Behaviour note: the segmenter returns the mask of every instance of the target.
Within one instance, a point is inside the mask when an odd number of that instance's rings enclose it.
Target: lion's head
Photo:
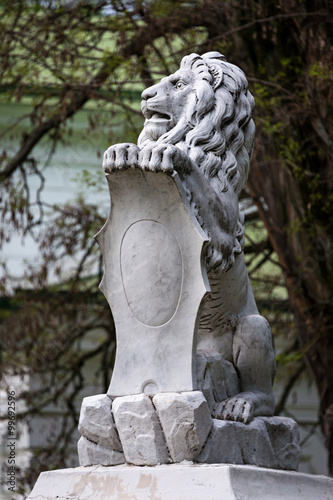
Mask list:
[[[214,191],[220,194],[222,199],[237,198],[247,179],[253,146],[255,128],[251,115],[254,104],[254,99],[249,91],[245,75],[238,67],[230,63],[218,52],[210,52],[201,56],[192,54],[183,58],[179,70],[143,92],[141,106],[145,121],[144,127],[138,139],[139,148],[144,148],[149,142],[166,143],[175,145],[194,161],[214,187]],[[226,232],[226,227],[213,227],[205,213],[200,213],[200,207],[196,209],[195,194],[187,191],[187,195],[201,225],[211,239],[206,256],[207,269],[214,272],[224,272],[233,265],[236,255],[242,252],[244,241],[243,216],[237,211],[234,219],[229,221],[230,232]],[[228,237],[221,239],[221,233]],[[224,241],[231,241],[227,245]]]
[[[227,189],[230,182],[238,195],[245,183],[248,175],[250,159],[252,153],[255,127],[251,117],[254,100],[248,89],[246,77],[238,67],[230,63],[218,52],[210,52],[201,56],[192,54],[183,58],[179,70],[143,92],[141,105],[143,114],[146,119],[144,128],[138,139],[139,148],[143,147],[150,141],[174,144],[185,152],[204,171],[206,176],[210,178],[217,176],[221,185],[221,192]]]

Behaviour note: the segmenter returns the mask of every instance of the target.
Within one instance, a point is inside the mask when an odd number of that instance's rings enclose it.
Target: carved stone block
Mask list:
[[[222,355],[218,353],[207,354],[199,351],[196,358],[197,366],[197,373],[198,389],[202,391],[208,403],[211,413],[216,403],[221,401],[240,392],[239,389],[239,382],[237,373],[232,363],[223,359]]]
[[[253,419],[251,423],[245,424],[238,422],[214,419],[213,427],[208,439],[201,453],[195,460],[200,463],[227,463],[251,465],[255,465],[259,467],[292,470],[297,470],[300,456],[298,425],[291,419],[283,417],[258,417]]]
[[[278,469],[297,470],[299,463],[300,456],[299,433],[299,429],[297,424],[293,419],[285,417],[259,417],[265,424],[275,453]]]
[[[82,403],[78,429],[81,434],[94,443],[99,443],[118,451],[122,451],[122,448],[114,421],[111,410],[111,399],[106,394],[102,394],[84,398]]]
[[[242,464],[244,463],[241,450],[237,438],[234,422],[218,420],[214,419],[212,429],[207,441],[201,453],[196,459],[197,462],[202,463],[219,463]]]
[[[259,418],[255,418],[248,424],[243,424],[239,422],[234,422],[235,426],[237,440],[241,450],[244,464],[248,464],[255,465],[259,467],[277,468],[277,463],[274,451],[264,422]]]
[[[78,448],[79,462],[81,466],[102,465],[106,466],[119,465],[125,462],[124,454],[121,452],[103,446],[99,444],[94,443],[82,436],[78,442]]]
[[[155,411],[151,401],[148,396],[141,394],[137,395],[120,397],[115,399],[112,407],[115,420],[126,459],[128,463],[136,465],[155,465],[168,462],[169,458],[163,434]]]
[[[197,391],[180,393],[161,393],[154,396],[153,401],[162,427],[172,460],[174,462],[180,462],[183,460],[192,460],[196,458],[200,452],[206,441],[213,424],[207,402],[201,392]]]

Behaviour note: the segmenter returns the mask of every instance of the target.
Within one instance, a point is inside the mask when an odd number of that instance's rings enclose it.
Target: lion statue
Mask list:
[[[246,182],[253,148],[255,128],[251,114],[255,102],[248,88],[246,77],[240,68],[226,61],[224,56],[217,52],[209,52],[203,55],[193,54],[183,57],[178,71],[145,90],[142,94],[141,107],[145,122],[137,144],[118,144],[110,147],[104,154],[103,167],[106,173],[119,169],[133,168],[170,173],[177,172],[181,180],[193,212],[210,241],[205,255],[207,272],[211,291],[204,303],[199,325],[197,349],[199,353],[212,354],[218,353],[235,367],[239,380],[239,392],[221,401],[216,401],[213,417],[249,423],[255,416],[273,416],[275,403],[272,388],[275,371],[275,360],[270,327],[265,319],[259,315],[250,285],[243,254],[244,242],[244,228],[243,217],[239,210],[238,197]]]

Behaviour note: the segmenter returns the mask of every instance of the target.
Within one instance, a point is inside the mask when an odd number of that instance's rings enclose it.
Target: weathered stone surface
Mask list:
[[[187,500],[327,500],[333,500],[333,479],[326,477],[292,472],[263,469],[257,467],[236,465],[178,464],[170,464],[146,468],[122,465],[113,467],[98,467],[67,469],[42,473],[27,500]]]
[[[254,418],[249,424],[245,424],[238,422],[234,422],[235,426],[237,441],[240,447],[244,464],[249,464],[261,467],[276,468],[277,466],[277,461],[269,437],[265,424],[258,418]]]
[[[229,463],[255,465],[260,467],[293,470],[297,470],[300,456],[298,426],[292,419],[281,417],[257,417],[249,424],[231,421],[214,419],[214,425],[207,441],[201,453],[195,460],[200,463]]]
[[[83,435],[78,442],[78,448],[79,462],[81,466],[102,465],[106,466],[123,464],[125,462],[124,453],[105,447],[100,444],[93,443],[87,439]]]
[[[244,219],[239,209],[238,197],[247,179],[255,129],[251,116],[254,101],[243,72],[216,51],[201,55],[191,54],[183,58],[179,70],[143,92],[141,107],[145,119],[144,128],[138,139],[138,145],[126,143],[113,145],[105,153],[103,163],[111,194],[112,208],[108,220],[96,237],[103,254],[105,272],[101,286],[113,312],[117,337],[116,360],[108,395],[115,400],[112,407],[126,459],[130,464],[151,465],[168,461],[167,444],[172,461],[194,460],[201,454],[208,461],[236,461],[268,467],[295,467],[297,462],[296,434],[291,425],[271,424],[256,417],[273,415],[275,403],[272,387],[275,371],[275,356],[269,324],[258,312],[246,269],[244,255]],[[101,444],[111,436],[108,403],[103,400],[100,408],[83,409],[79,428],[87,438]],[[214,424],[211,438],[203,451],[213,424],[212,415],[223,422]],[[228,134],[231,115],[235,134]],[[156,413],[148,396],[153,396]]]
[[[259,419],[263,421],[266,426],[275,454],[277,462],[277,467],[281,469],[297,470],[299,464],[300,456],[299,433],[299,429],[297,424],[293,419],[285,417],[260,417]]]
[[[196,388],[195,363],[193,356],[197,319],[202,299],[209,288],[208,283],[204,278],[201,260],[202,250],[207,238],[190,210],[178,175],[168,176],[162,173],[156,174],[137,169],[109,173],[108,179],[112,202],[112,209],[108,221],[96,237],[101,248],[105,264],[105,273],[100,286],[111,307],[116,326],[117,344],[116,359],[108,394],[112,397],[144,393],[149,394],[170,391],[189,391]]]
[[[163,434],[155,411],[151,401],[148,396],[141,394],[139,395],[127,396],[116,398],[113,402],[112,409],[127,463],[136,465],[154,465],[168,462],[169,458]]]
[[[222,355],[218,353],[214,353],[210,354],[198,351],[196,359],[197,363],[197,373],[198,389],[202,391],[208,403],[211,413],[216,403],[217,403],[239,392],[239,382],[237,373],[233,364],[223,359]]]
[[[138,139],[138,145],[125,143],[110,146],[104,155],[103,167],[107,176],[112,202],[112,210],[106,224],[97,236],[105,262],[105,273],[101,286],[114,313],[117,335],[117,353],[115,366],[108,394],[112,397],[144,392],[150,395],[161,392],[185,392],[197,389],[194,355],[197,336],[199,350],[211,353],[210,368],[202,378],[202,387],[212,408],[214,392],[218,401],[242,393],[241,399],[227,401],[221,418],[231,415],[233,420],[248,423],[254,416],[274,414],[272,384],[275,368],[275,357],[269,325],[258,313],[245,265],[244,254],[244,219],[239,210],[238,197],[247,179],[255,129],[251,114],[254,102],[244,73],[218,52],[209,52],[203,55],[191,54],[182,59],[179,70],[143,92],[141,106],[145,121],[143,130]],[[240,381],[238,391],[228,389],[224,384],[225,373],[218,362],[219,354],[234,365]],[[230,115],[234,121],[235,132],[226,142],[226,127],[230,127]],[[214,387],[208,389],[209,377]],[[200,99],[193,99],[199,91]]]
[[[213,423],[207,403],[203,395],[200,391],[192,391],[194,392],[176,393],[160,393],[154,396],[153,403],[156,409],[165,437],[171,457],[174,462],[180,462],[183,460],[192,460],[196,458],[200,452],[206,441]]]
[[[106,394],[102,394],[84,398],[82,403],[78,428],[80,433],[89,440],[95,443],[99,443],[118,451],[122,451],[122,448],[114,421],[111,410],[111,399]]]
[[[205,463],[209,464],[218,463],[243,464],[244,463],[241,450],[237,439],[235,426],[234,422],[218,420],[214,419],[212,429],[206,443],[196,461],[200,463]]]

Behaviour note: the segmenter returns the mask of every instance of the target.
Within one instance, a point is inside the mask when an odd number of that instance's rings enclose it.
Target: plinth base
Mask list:
[[[182,463],[149,467],[143,467],[124,465],[109,467],[98,466],[82,467],[45,472],[40,475],[33,490],[27,500],[144,500],[311,500],[333,500],[333,479],[323,476],[315,476],[301,473],[259,468],[252,466],[248,466],[217,464],[198,464]]]

